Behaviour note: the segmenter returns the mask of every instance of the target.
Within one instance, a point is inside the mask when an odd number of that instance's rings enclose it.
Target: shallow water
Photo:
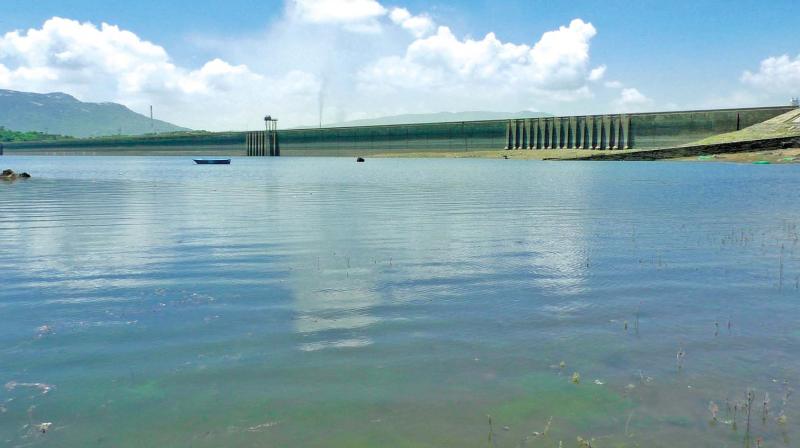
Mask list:
[[[798,446],[799,397],[784,398],[800,373],[800,228],[800,167],[675,163],[556,163],[489,160],[371,159],[360,165],[349,159],[295,158],[235,159],[230,166],[193,166],[189,158],[105,157],[2,157],[0,166],[33,173],[34,179],[0,185],[0,387],[0,446],[376,447],[577,446],[577,437],[595,440],[592,446],[704,447],[747,446],[746,412],[739,409],[749,387],[754,389],[749,442],[764,438],[763,446]],[[708,408],[711,400],[720,408],[716,424]],[[766,419],[763,410],[764,392],[770,395]],[[730,425],[735,404],[737,427]]]

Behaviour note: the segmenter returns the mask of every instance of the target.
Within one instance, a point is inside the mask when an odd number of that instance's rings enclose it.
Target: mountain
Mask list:
[[[446,112],[419,114],[408,114],[382,117],[370,119],[363,119],[322,125],[326,127],[367,126],[380,125],[407,124],[418,123],[434,123],[467,121],[496,120],[518,118],[535,118],[539,117],[552,116],[551,114],[538,112],[524,111],[514,113],[508,112],[476,111],[466,111],[462,112]]]
[[[123,105],[112,103],[94,103],[82,102],[65,93],[40,94],[0,89],[0,126],[17,131],[34,131],[78,137],[92,137],[122,134],[127,135],[139,135],[154,132],[172,132],[190,130],[159,120],[153,120],[152,125],[150,118],[134,112]]]

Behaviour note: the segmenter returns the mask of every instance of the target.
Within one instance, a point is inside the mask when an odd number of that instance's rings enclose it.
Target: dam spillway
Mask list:
[[[633,149],[632,142],[630,137],[631,121],[629,115],[609,115],[605,116],[582,116],[522,119],[508,120],[505,149]]]

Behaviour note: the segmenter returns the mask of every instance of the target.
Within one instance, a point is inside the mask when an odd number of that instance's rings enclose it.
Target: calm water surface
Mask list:
[[[800,397],[786,395],[800,381],[800,167],[672,163],[556,163],[486,160],[372,160],[357,165],[352,159],[235,159],[230,166],[193,166],[189,158],[0,157],[0,167],[32,172],[33,180],[0,184],[0,446],[105,447],[539,447],[578,446],[577,438],[594,439],[593,447],[748,447],[746,395],[753,388],[749,443],[763,437],[763,447],[799,446]],[[719,407],[715,423],[710,408]]]

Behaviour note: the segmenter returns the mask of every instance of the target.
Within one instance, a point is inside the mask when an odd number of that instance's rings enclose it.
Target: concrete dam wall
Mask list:
[[[447,152],[510,149],[643,149],[672,147],[690,143],[713,135],[739,130],[789,111],[792,107],[771,107],[674,112],[537,118],[523,119],[399,125],[285,130],[279,132],[281,155],[287,155],[386,152],[421,152],[436,151]]]
[[[628,114],[619,114],[501,120],[374,126],[277,130],[277,139],[263,131],[243,132],[170,134],[138,137],[116,137],[39,142],[5,143],[6,154],[76,154],[108,153],[121,154],[213,154],[267,156],[274,155],[348,155],[402,152],[447,152],[516,149],[651,149],[672,147],[687,144],[717,134],[735,131],[764,121],[791,110],[792,106]]]

